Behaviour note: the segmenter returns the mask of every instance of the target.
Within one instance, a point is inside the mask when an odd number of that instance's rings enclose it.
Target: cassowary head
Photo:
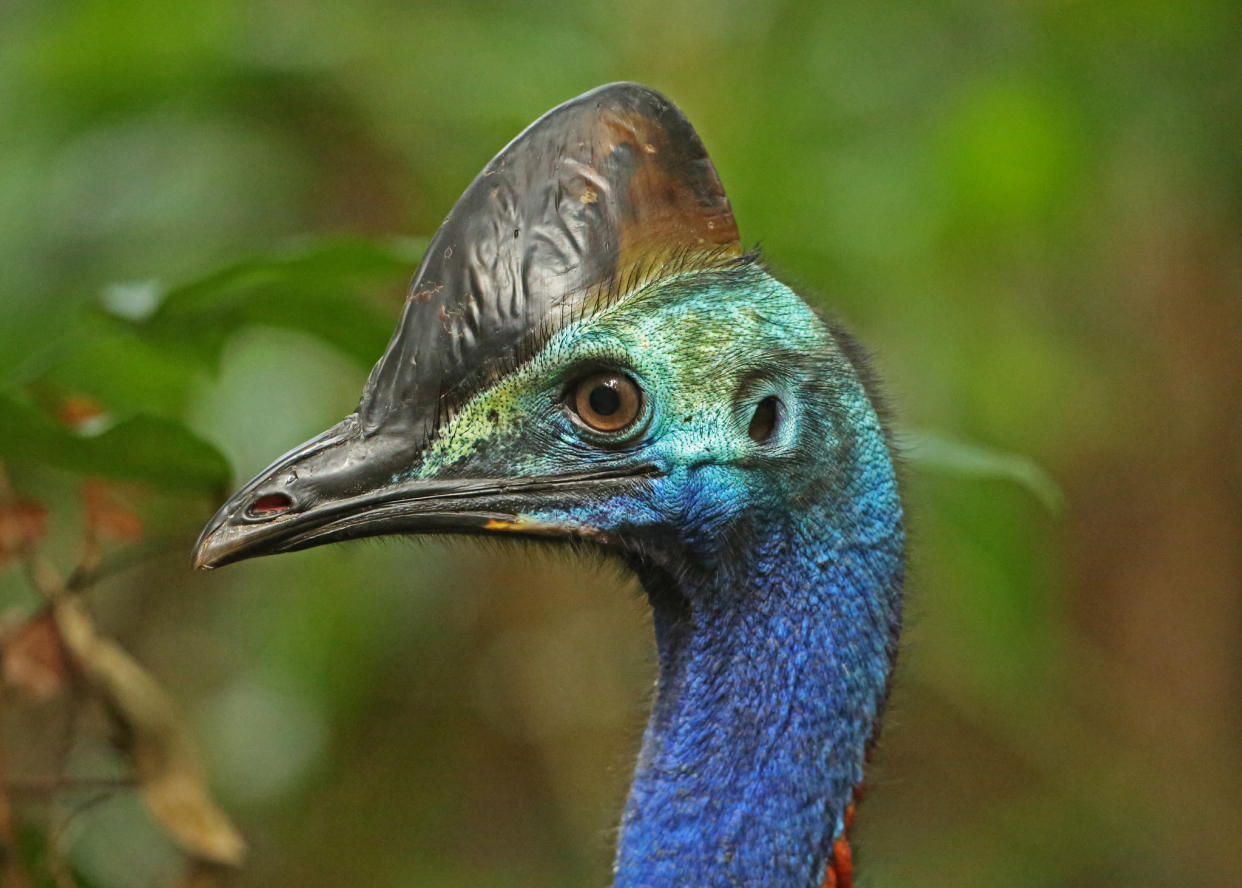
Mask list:
[[[713,568],[753,526],[837,487],[847,497],[860,424],[876,424],[845,339],[825,326],[799,297],[740,249],[734,218],[716,173],[694,131],[673,105],[646,88],[623,84],[600,89],[551,111],[510,144],[470,186],[431,243],[387,352],[372,371],[356,414],[277,461],[226,502],[205,531],[194,554],[199,567],[381,533],[501,533],[592,541],[638,561],[674,568]]]
[[[617,867],[617,885],[814,885],[849,866],[842,844],[847,813],[884,700],[900,619],[904,547],[901,506],[887,442],[855,348],[740,246],[736,223],[715,170],[686,118],[661,95],[635,84],[614,84],[555,108],[516,138],[473,181],[429,245],[388,348],[370,375],[356,413],[268,467],[224,504],[202,533],[193,557],[200,568],[374,534],[472,533],[575,541],[617,554],[637,571],[653,607],[661,670],[658,691],[623,820]]]

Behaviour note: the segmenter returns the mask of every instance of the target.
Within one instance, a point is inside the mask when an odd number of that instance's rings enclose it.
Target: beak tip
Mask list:
[[[225,523],[218,512],[204,529],[196,541],[191,553],[191,567],[197,571],[205,571],[212,570],[221,565],[223,553],[221,549],[220,530]]]
[[[200,571],[206,571],[213,570],[217,566],[213,558],[206,540],[200,539],[196,544],[191,555],[191,564],[193,570]]]

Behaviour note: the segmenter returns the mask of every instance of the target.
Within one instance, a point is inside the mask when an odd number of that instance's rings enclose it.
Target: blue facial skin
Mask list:
[[[581,493],[522,515],[511,529],[535,533],[553,528],[603,542],[635,568],[652,603],[660,665],[657,696],[622,823],[616,866],[617,886],[820,885],[885,698],[900,621],[904,556],[902,509],[885,431],[844,343],[789,289],[754,264],[737,268],[682,272],[563,326],[526,362],[468,401],[444,427],[410,476],[522,477],[652,464],[659,476],[583,502]],[[597,370],[621,371],[644,391],[641,415],[631,428],[614,436],[594,433],[575,420],[565,398],[574,382]],[[759,402],[772,395],[780,401],[776,428],[768,440],[753,441],[747,430]]]

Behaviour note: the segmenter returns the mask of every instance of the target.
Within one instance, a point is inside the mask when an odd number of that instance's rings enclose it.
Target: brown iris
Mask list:
[[[642,393],[636,384],[625,375],[613,372],[600,372],[586,377],[577,382],[571,390],[570,406],[584,424],[594,431],[605,433],[619,432],[631,426],[637,418],[642,406]]]

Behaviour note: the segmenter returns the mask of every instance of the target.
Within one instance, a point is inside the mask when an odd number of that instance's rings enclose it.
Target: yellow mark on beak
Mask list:
[[[485,530],[493,531],[514,530],[520,529],[522,525],[521,520],[513,521],[498,519],[489,519],[484,526]]]
[[[591,539],[603,540],[606,536],[595,528],[583,526],[545,522],[525,516],[518,516],[513,519],[490,519],[482,526],[485,531],[506,531],[555,537],[565,537],[574,536]]]

